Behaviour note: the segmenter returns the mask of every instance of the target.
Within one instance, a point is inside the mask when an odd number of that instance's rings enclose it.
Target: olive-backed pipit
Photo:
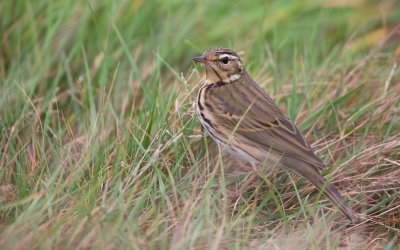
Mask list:
[[[265,93],[263,89],[254,82],[246,71],[238,54],[229,49],[220,48],[207,49],[201,56],[194,57],[193,60],[205,64],[206,74],[205,84],[199,90],[196,103],[196,112],[202,124],[208,133],[221,147],[226,149],[233,154],[249,162],[253,165],[260,164],[269,164],[273,163],[282,166],[299,174],[312,183],[320,190],[352,221],[356,221],[357,217],[350,207],[346,205],[342,197],[333,185],[327,182],[319,172],[324,166],[323,162],[317,157],[308,143],[298,129],[279,108],[274,102],[272,98]]]

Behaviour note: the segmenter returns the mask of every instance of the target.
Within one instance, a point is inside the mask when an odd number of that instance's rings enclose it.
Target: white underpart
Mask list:
[[[239,149],[241,148],[236,148],[232,147],[228,144],[220,144],[220,146],[222,150],[226,149],[228,153],[229,153],[248,162],[252,165],[258,164],[260,162],[252,156],[243,150]]]

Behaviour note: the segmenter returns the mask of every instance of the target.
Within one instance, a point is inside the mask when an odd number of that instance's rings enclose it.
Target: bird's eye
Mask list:
[[[229,58],[227,57],[223,57],[221,60],[223,64],[228,64],[229,60]]]

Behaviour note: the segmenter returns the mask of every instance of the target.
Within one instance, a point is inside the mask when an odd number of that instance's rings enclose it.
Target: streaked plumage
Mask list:
[[[233,50],[222,48],[213,48],[205,51],[202,56],[194,57],[195,61],[203,63],[206,68],[206,81],[199,91],[196,104],[196,111],[202,124],[208,133],[217,143],[226,148],[235,155],[253,164],[269,164],[273,165],[278,164],[296,172],[311,182],[319,189],[324,189],[325,194],[350,220],[355,221],[357,218],[353,211],[347,206],[334,186],[326,181],[319,172],[324,166],[323,162],[316,156],[304,137],[297,128],[278,107],[262,88],[253,81],[244,68],[240,58]]]

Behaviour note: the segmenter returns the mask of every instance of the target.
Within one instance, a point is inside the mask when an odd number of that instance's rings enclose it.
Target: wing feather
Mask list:
[[[275,151],[280,153],[314,165],[318,168],[322,168],[323,163],[315,154],[299,130],[286,116],[277,106],[271,98],[255,83],[249,77],[249,80],[244,80],[229,84],[222,87],[211,88],[206,96],[213,105],[214,119],[218,125],[226,131],[232,131],[238,135],[242,142],[246,140],[265,152]]]

